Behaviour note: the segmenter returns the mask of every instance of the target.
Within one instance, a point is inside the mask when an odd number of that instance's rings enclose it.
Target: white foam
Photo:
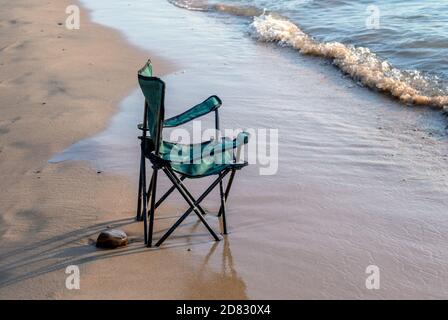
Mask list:
[[[297,25],[286,19],[276,17],[270,14],[266,15],[264,14],[255,18],[251,25],[252,35],[261,41],[270,42],[275,42],[283,46],[293,47],[303,54],[317,56],[332,59],[334,64],[340,68],[341,70],[368,87],[386,92],[406,103],[411,103],[417,105],[427,105],[442,108],[448,105],[448,95],[429,95],[418,88],[429,88],[432,86],[427,82],[426,78],[416,71],[412,72],[404,72],[391,66],[387,61],[383,61],[379,58],[367,48],[361,47],[348,46],[338,42],[319,42],[312,38],[301,30]]]

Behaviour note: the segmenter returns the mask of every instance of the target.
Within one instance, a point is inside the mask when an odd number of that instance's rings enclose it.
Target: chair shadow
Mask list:
[[[135,222],[134,218],[124,218],[116,220],[107,221],[51,237],[41,241],[34,242],[16,249],[4,252],[0,256],[0,288],[37,276],[66,267],[68,265],[78,263],[83,263],[94,260],[95,257],[84,256],[87,254],[93,254],[97,251],[95,247],[86,241],[90,237],[99,233],[108,227],[113,228],[119,228]],[[10,276],[11,271],[23,268],[29,268],[33,269],[32,265],[41,264],[45,265],[45,261],[64,257],[63,261],[42,267],[36,267],[35,270],[23,272],[24,274],[16,276]],[[76,248],[81,251],[77,255],[82,257],[72,258],[67,258],[75,255]],[[87,242],[85,244],[73,245],[83,240]]]
[[[44,254],[54,252],[61,248],[65,248],[67,244],[85,239],[98,233],[108,227],[118,228],[134,222],[133,219],[127,218],[103,222],[81,229],[74,230],[67,233],[54,236],[44,240],[40,241],[12,250],[5,252],[0,255],[0,261],[5,261],[12,258],[10,256],[22,255],[26,256],[5,264],[0,262],[0,272],[12,268],[20,267],[21,266],[20,262],[28,263],[36,261],[32,259],[44,255]],[[36,251],[36,248],[45,248],[50,247],[46,249]],[[27,255],[28,251],[31,254]]]
[[[204,241],[204,233],[192,235],[173,235],[173,239],[189,238],[195,241],[180,241],[158,248],[147,248],[143,242],[143,238],[135,237],[130,240],[130,244],[126,247],[111,250],[103,249],[98,249],[91,243],[89,244],[86,240],[102,231],[107,227],[118,228],[135,223],[135,217],[129,217],[100,223],[59,235],[27,245],[23,247],[5,252],[0,255],[0,288],[2,288],[58,270],[64,269],[69,265],[80,265],[97,260],[129,255],[156,250],[165,250],[178,247],[190,247],[213,242],[201,268],[205,268],[209,260],[214,254],[219,243],[212,240]],[[230,275],[232,279],[237,277],[233,267],[233,262],[227,238],[224,236],[223,256],[223,266],[227,265],[221,276],[230,268]],[[193,228],[200,224],[200,220],[188,224],[193,224]],[[239,287],[245,289],[244,282],[236,280],[237,283],[243,283]],[[20,274],[16,274],[21,268],[25,269]],[[158,230],[156,234],[164,232],[164,230]],[[203,240],[195,239],[197,235]]]

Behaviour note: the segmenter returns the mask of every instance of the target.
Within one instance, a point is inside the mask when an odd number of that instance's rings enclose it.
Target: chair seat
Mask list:
[[[239,163],[231,162],[233,163],[219,164],[202,162],[199,164],[187,164],[171,163],[172,170],[178,173],[186,176],[190,178],[199,178],[207,176],[216,175],[220,173],[226,169],[233,169],[238,170],[247,165],[247,162]]]
[[[248,137],[248,133],[242,132],[233,140],[227,137],[224,137],[218,140],[211,140],[194,144],[187,144],[175,143],[167,141],[163,141],[159,152],[160,157],[169,161],[173,170],[190,178],[198,178],[206,176],[218,174],[225,169],[239,169],[248,164],[244,162],[235,162],[234,157],[234,149],[247,142]]]

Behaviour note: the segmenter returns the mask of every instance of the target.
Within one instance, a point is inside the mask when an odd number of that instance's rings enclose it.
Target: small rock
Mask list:
[[[123,246],[126,246],[128,243],[128,238],[125,232],[121,230],[115,229],[111,229],[101,232],[97,239],[96,246],[102,248],[107,248],[111,249]]]
[[[61,26],[64,24],[61,22],[59,22],[58,25]]]
[[[101,171],[97,171],[97,174],[101,174],[103,172]]]

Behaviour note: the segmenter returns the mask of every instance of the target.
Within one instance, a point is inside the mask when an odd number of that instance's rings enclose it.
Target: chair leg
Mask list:
[[[138,197],[138,201],[137,208],[136,219],[137,221],[141,221],[142,219],[142,198],[143,194],[142,190],[144,190],[142,186],[142,171],[144,163],[144,156],[142,152],[141,154],[140,169],[139,174],[139,178]]]
[[[221,200],[220,213],[218,214],[222,215],[223,232],[226,236],[227,232],[226,215],[225,208],[225,195],[223,189],[223,184],[221,180],[219,184],[220,190],[220,198]]]
[[[145,159],[143,159],[142,173],[141,176],[142,180],[143,204],[143,210],[141,213],[142,217],[143,215],[144,235],[144,242],[146,245],[148,240],[147,233],[147,201],[146,182],[146,166]]]
[[[224,194],[224,202],[226,202],[228,198],[230,191],[234,178],[236,171],[237,170],[233,169],[229,178],[229,180],[227,184],[226,190]],[[222,208],[221,206],[218,215],[218,217],[220,217],[222,213]]]
[[[176,186],[181,194],[205,226],[215,239],[217,241],[219,241],[219,238],[203,217],[205,213],[201,206],[200,207],[198,201],[193,198],[191,194],[184,185],[171,170],[165,170],[169,178]],[[220,175],[217,180],[218,182],[221,181],[223,176]],[[210,191],[217,185],[214,184]]]
[[[156,203],[155,206],[156,210],[163,202],[163,201],[177,188],[173,185]],[[180,179],[182,181],[187,177],[185,176],[181,176]]]
[[[151,175],[151,180],[147,190],[147,205],[149,205],[149,202],[151,198],[152,188],[152,179],[153,175]]]
[[[149,218],[150,219],[149,224],[149,230],[148,234],[149,238],[147,243],[148,247],[151,247],[152,245],[153,227],[154,223],[155,203],[157,184],[157,179],[158,169],[154,169],[152,178],[151,183],[151,202]]]
[[[186,193],[193,203],[196,203],[197,201],[188,190],[184,184],[182,183],[183,179],[179,179],[175,174],[174,172],[170,171],[170,172],[173,177],[182,188],[184,191]],[[201,206],[197,205],[197,207],[196,207],[200,212],[202,215],[206,215],[206,213]]]
[[[187,202],[189,203],[190,207],[176,222],[159,240],[156,244],[158,248],[172,233],[192,211],[196,211],[195,212],[201,221],[212,235],[216,241],[219,241],[219,238],[216,234],[211,228],[202,216],[202,215],[198,208],[200,208],[199,204],[214,188],[225,176],[229,172],[226,171],[219,176],[196,201],[192,201],[184,191],[183,185],[176,180],[168,169],[164,168],[164,171],[168,177],[178,190]]]
[[[184,191],[192,201],[192,202],[196,202],[195,198],[193,196],[188,190],[182,182],[173,173],[174,176],[179,184],[180,184]],[[206,215],[206,213],[201,206],[197,206],[197,208],[200,212],[202,215]]]
[[[155,246],[158,247],[164,242],[185,219],[185,218],[194,210],[190,207],[173,225],[158,241]]]
[[[229,194],[234,178],[236,171],[235,169],[232,169],[232,172],[230,177],[229,180],[228,184],[226,188],[225,195],[225,199],[227,200]]]

